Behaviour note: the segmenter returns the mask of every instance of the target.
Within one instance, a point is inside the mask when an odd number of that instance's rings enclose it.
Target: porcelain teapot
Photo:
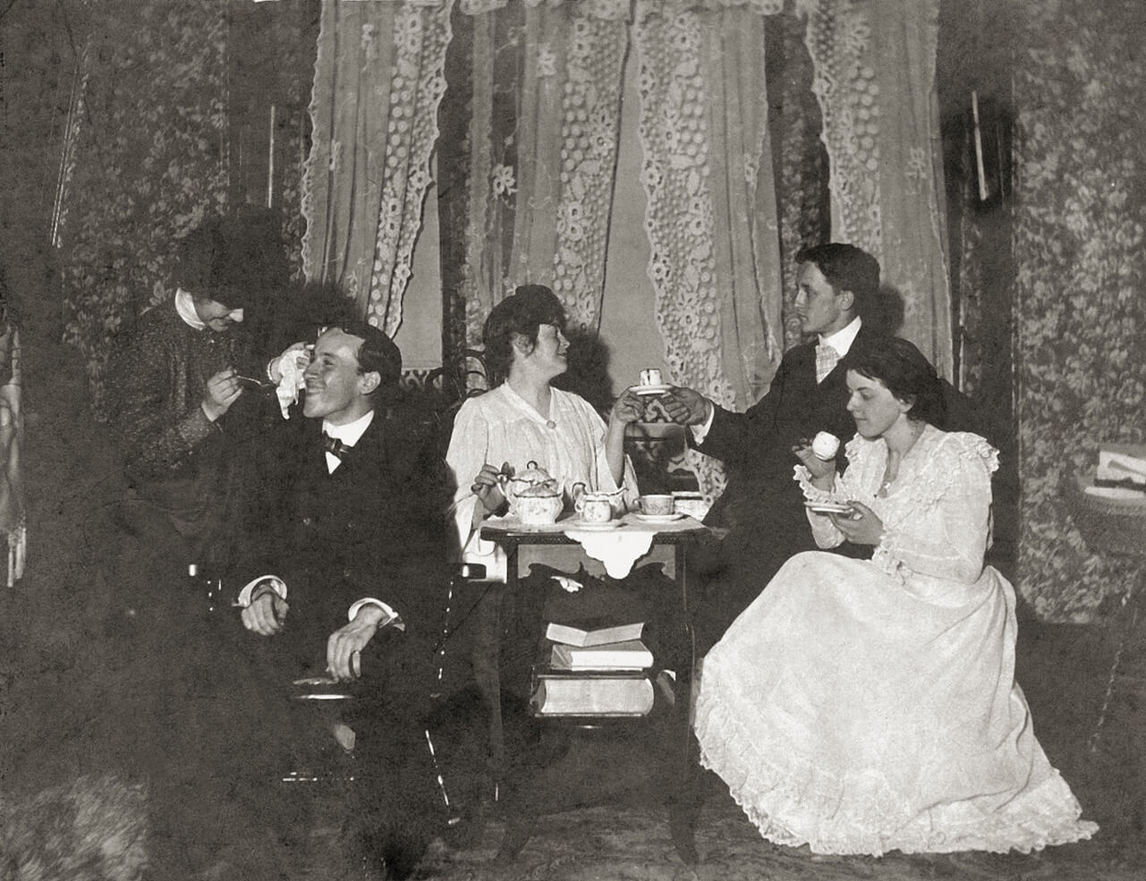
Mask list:
[[[534,461],[528,461],[526,468],[503,478],[502,485],[503,493],[509,503],[511,515],[516,517],[524,524],[541,524],[554,523],[564,508],[564,498],[561,484]]]

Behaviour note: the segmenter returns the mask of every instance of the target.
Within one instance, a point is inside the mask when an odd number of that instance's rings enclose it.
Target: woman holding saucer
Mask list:
[[[1080,819],[1080,806],[1034,736],[1029,708],[1014,678],[1016,628],[1015,593],[1010,583],[983,559],[991,534],[991,474],[998,466],[998,452],[976,434],[942,431],[943,397],[935,370],[912,344],[897,338],[854,359],[846,377],[857,434],[847,445],[848,467],[844,475],[803,447],[796,476],[808,501],[818,505],[847,504],[846,513],[807,513],[818,546],[831,549],[847,541],[874,547],[868,561],[814,550],[790,559],[705,658],[695,721],[703,764],[718,773],[764,837],[781,845],[806,845],[816,854],[940,853],[969,850],[1026,852],[1090,837],[1098,827]]]

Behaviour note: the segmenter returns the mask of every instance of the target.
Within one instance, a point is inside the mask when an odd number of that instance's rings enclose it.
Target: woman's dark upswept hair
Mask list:
[[[943,427],[946,410],[942,385],[934,367],[912,343],[901,338],[890,337],[882,342],[857,352],[849,361],[848,367],[863,376],[883,383],[897,399],[913,403],[908,415],[910,419],[921,420],[938,427]]]
[[[515,335],[525,336],[532,347],[537,345],[539,327],[543,324],[551,324],[564,331],[566,320],[564,307],[551,289],[542,285],[530,284],[517,287],[514,293],[500,302],[491,311],[483,328],[483,341],[485,348],[485,360],[491,387],[499,384],[507,378],[513,359],[513,339]]]

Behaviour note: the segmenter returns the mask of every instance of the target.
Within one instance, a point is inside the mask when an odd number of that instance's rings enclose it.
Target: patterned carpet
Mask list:
[[[661,881],[744,881],[755,879],[835,881],[874,879],[881,881],[914,881],[927,878],[1050,881],[1135,881],[1143,877],[1142,863],[1110,852],[1101,842],[1081,844],[1029,856],[972,854],[946,856],[814,857],[805,850],[777,847],[763,841],[730,799],[709,802],[696,832],[701,861],[695,866],[684,865],[674,852],[663,813],[645,808],[590,807],[543,818],[538,833],[512,864],[495,862],[496,848],[504,829],[500,822],[487,822],[479,846],[458,850],[436,845],[419,869],[416,877],[444,881]]]

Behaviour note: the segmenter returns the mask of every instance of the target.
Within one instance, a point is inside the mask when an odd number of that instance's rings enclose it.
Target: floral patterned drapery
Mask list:
[[[1146,63],[1139,44],[1146,17],[1141,3],[1066,0],[1053,4],[1031,4],[1011,0],[1018,25],[1017,42],[1026,49],[1015,59],[1016,152],[1016,208],[1014,222],[1020,475],[1022,486],[1018,587],[1043,619],[1084,622],[1095,614],[1104,600],[1120,598],[1142,579],[1142,565],[1092,553],[1073,525],[1063,499],[1063,482],[1096,464],[1099,443],[1146,441],[1146,295],[1146,154],[1146,119],[1126,108],[1139,107]]]
[[[291,233],[297,221],[301,145],[303,94],[309,95],[308,19],[297,9],[277,4],[230,9],[214,0],[185,0],[175,5],[157,0],[108,0],[83,20],[90,28],[83,53],[82,88],[66,126],[69,133],[60,178],[57,235],[64,293],[64,338],[84,356],[95,415],[107,417],[104,381],[108,358],[116,336],[132,326],[138,311],[172,294],[167,283],[176,240],[208,214],[235,202],[265,200],[269,107],[255,107],[252,120],[235,95],[253,97],[239,80],[251,59],[237,48],[252,31],[276,46],[281,68],[276,86],[278,138],[276,148],[279,173],[273,195]],[[250,158],[236,148],[247,128],[258,129],[261,184],[249,193],[243,185]]]
[[[765,72],[765,23],[758,11],[779,12],[783,4],[712,4],[710,10],[696,8],[697,4],[637,0],[633,37],[640,59],[640,136],[644,154],[642,179],[648,198],[646,226],[651,246],[650,275],[656,295],[656,318],[665,346],[665,357],[671,381],[695,388],[727,408],[745,410],[766,391],[783,350],[780,244]],[[716,463],[691,450],[690,463],[706,496],[714,498],[723,489],[723,473]]]
[[[834,240],[858,244],[880,259],[883,279],[903,295],[905,316],[901,334],[914,342],[946,377],[952,374],[951,316],[935,70],[939,0],[797,0],[797,8],[808,17],[807,45],[816,69],[814,88],[824,117],[823,138],[830,158]]]
[[[429,158],[438,135],[437,109],[446,85],[443,70],[453,0],[394,0],[390,2],[355,3],[324,0],[311,106],[313,137],[304,177],[302,207],[308,226],[302,243],[306,277],[339,283],[353,297],[364,316],[392,336],[402,321],[402,298],[410,277],[412,252],[421,224],[422,204],[430,183]]]
[[[104,377],[113,337],[122,325],[130,326],[136,312],[163,295],[173,253],[172,240],[194,226],[205,213],[225,205],[227,188],[226,111],[227,30],[223,7],[208,0],[181,3],[174,7],[121,1],[104,5],[92,43],[101,49],[86,54],[85,89],[76,112],[83,122],[73,148],[74,162],[67,199],[66,224],[61,230],[65,340],[79,349],[86,361],[95,414],[106,411]]]

